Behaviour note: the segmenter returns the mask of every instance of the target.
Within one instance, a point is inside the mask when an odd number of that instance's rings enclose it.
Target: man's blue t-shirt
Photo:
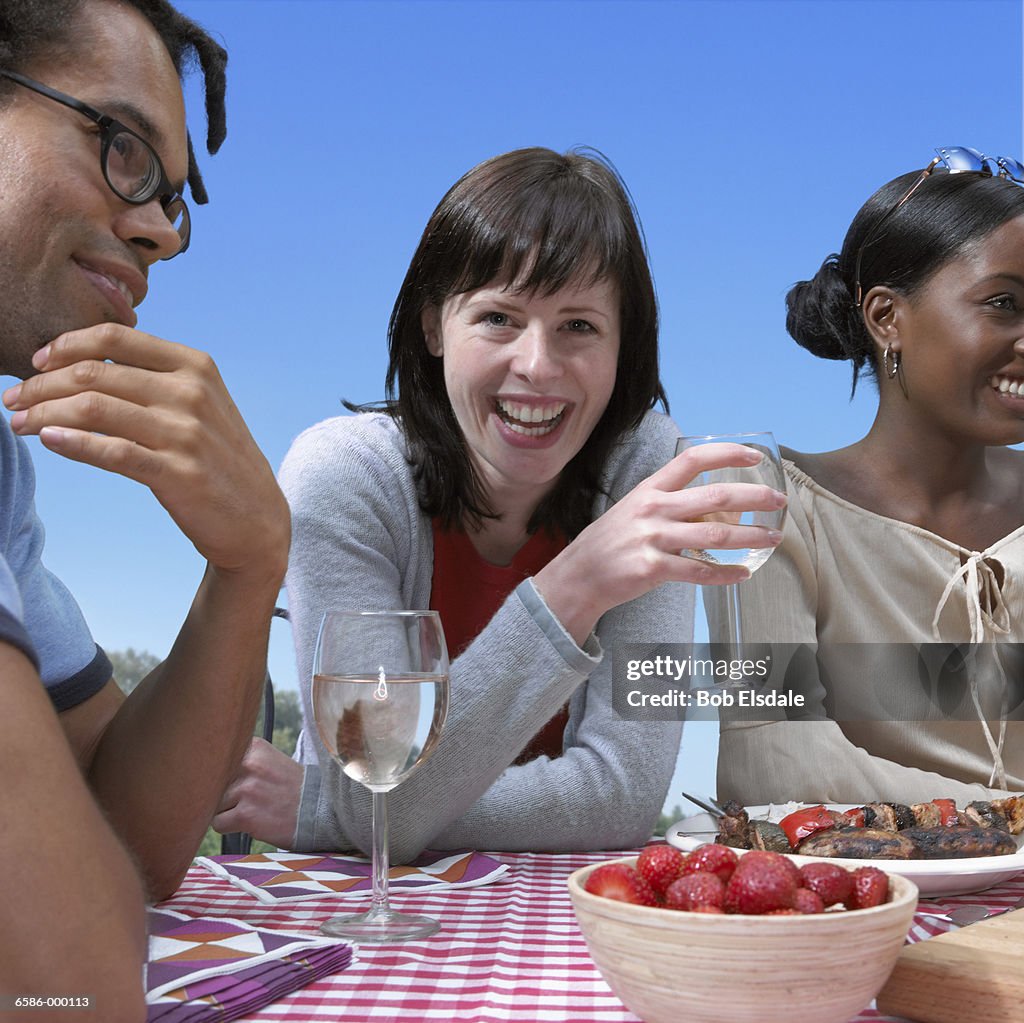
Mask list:
[[[35,474],[28,449],[23,440],[12,432],[6,419],[0,416],[0,558],[6,563],[7,575],[0,571],[0,579],[9,591],[12,583],[23,609],[22,624],[37,657],[42,680],[56,709],[61,712],[81,703],[99,691],[113,676],[110,661],[93,640],[77,603],[63,584],[43,566],[41,559],[44,542],[44,529],[34,507]],[[16,611],[8,610],[8,616],[17,622]]]
[[[38,669],[38,658],[23,623],[23,607],[16,583],[5,560],[0,556],[0,642],[12,644],[21,650],[33,663]]]

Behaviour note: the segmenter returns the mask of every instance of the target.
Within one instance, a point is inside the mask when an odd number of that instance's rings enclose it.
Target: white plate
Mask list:
[[[1017,854],[939,860],[864,860],[833,858],[828,860],[852,869],[861,866],[876,866],[889,872],[899,874],[916,883],[922,897],[946,896],[981,891],[1010,879],[1024,870],[1024,836],[1017,836]],[[668,829],[666,837],[667,842],[687,852],[714,839],[718,831],[715,819],[705,812],[683,819]],[[791,803],[747,807],[748,816],[753,819],[778,821],[802,805],[820,805]],[[796,863],[821,862],[821,858],[789,854]],[[830,809],[843,810],[852,808],[854,804],[826,804]],[[741,855],[745,850],[735,850]]]

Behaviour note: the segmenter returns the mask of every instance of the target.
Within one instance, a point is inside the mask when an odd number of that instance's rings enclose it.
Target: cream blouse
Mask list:
[[[739,590],[744,641],[817,645],[817,679],[833,720],[722,720],[718,770],[719,796],[751,804],[791,800],[851,802],[890,800],[908,803],[949,796],[959,803],[1024,790],[1024,660],[1014,644],[1024,642],[1024,525],[982,552],[971,551],[919,527],[865,510],[824,489],[790,461],[784,460],[790,506],[781,547]],[[942,675],[937,669],[953,649],[932,644],[964,644],[966,665],[955,652]],[[713,593],[709,606],[713,635],[720,606]]]

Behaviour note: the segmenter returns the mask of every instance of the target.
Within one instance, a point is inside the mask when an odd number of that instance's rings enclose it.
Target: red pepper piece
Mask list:
[[[865,814],[863,806],[852,809],[842,813],[848,820],[853,828],[861,828],[865,827]]]
[[[932,803],[939,808],[941,816],[940,823],[942,827],[956,826],[961,823],[960,816],[953,799],[945,798],[932,799]]]
[[[786,835],[792,848],[796,848],[803,839],[818,831],[835,827],[835,821],[831,813],[822,805],[795,811],[781,820],[779,825]]]

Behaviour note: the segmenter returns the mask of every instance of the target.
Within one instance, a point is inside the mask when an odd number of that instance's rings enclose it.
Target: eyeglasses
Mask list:
[[[118,197],[132,205],[144,205],[157,197],[167,218],[179,236],[180,246],[174,254],[162,258],[169,259],[186,251],[190,237],[190,215],[184,200],[169,180],[157,154],[150,144],[131,128],[77,99],[15,72],[0,69],[0,76],[62,104],[89,118],[102,129],[100,158],[102,171],[107,184]]]
[[[1024,187],[1024,166],[1019,161],[1005,157],[988,157],[975,149],[967,147],[942,147],[935,150],[938,155],[919,175],[907,191],[873,226],[858,249],[855,265],[855,303],[859,308],[862,302],[861,267],[864,251],[878,234],[882,226],[902,205],[906,203],[934,170],[941,166],[950,173],[974,172],[987,176],[1003,177]]]

